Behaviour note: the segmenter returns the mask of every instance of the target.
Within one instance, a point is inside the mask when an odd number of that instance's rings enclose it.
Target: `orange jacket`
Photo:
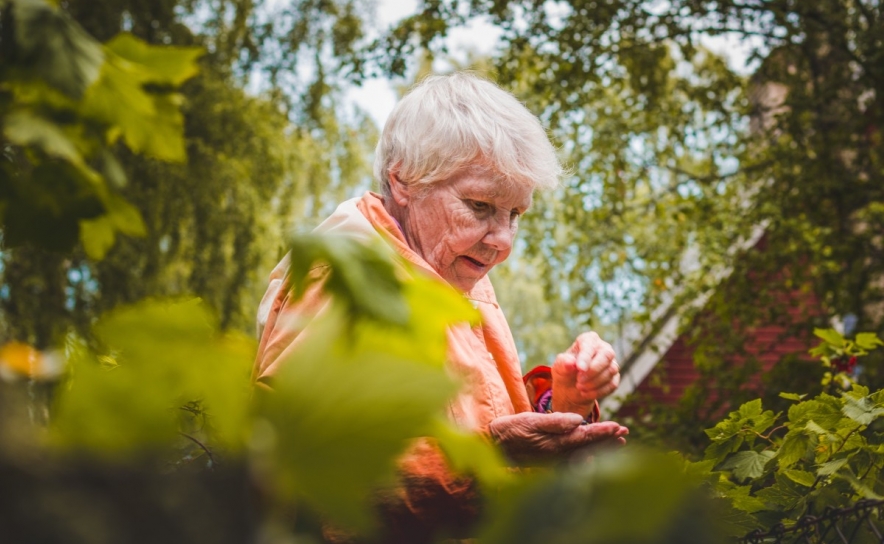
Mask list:
[[[453,327],[448,331],[448,361],[450,368],[469,388],[452,401],[449,411],[450,418],[464,429],[486,431],[490,422],[500,416],[532,410],[523,382],[517,350],[504,315],[497,302],[490,280],[486,276],[465,296],[481,312],[482,324],[472,328],[466,324]],[[295,301],[282,284],[288,260],[284,259],[271,275],[271,284],[259,309],[259,331],[261,338],[253,376],[259,382],[273,375],[277,367],[297,345],[301,329],[296,323],[304,324],[304,316],[315,315],[328,301],[320,292],[325,269],[319,267],[311,272],[311,282],[306,294]],[[338,233],[365,239],[380,232],[401,256],[424,270],[431,276],[444,281],[420,256],[410,249],[399,228],[383,207],[382,196],[369,192],[362,197],[343,203],[329,219],[317,228],[318,232]]]
[[[464,296],[481,312],[482,324],[473,328],[466,324],[451,327],[448,332],[448,366],[466,387],[449,403],[449,418],[462,428],[485,433],[491,421],[500,416],[532,410],[522,378],[517,350],[505,318],[497,302],[490,280],[486,277]],[[417,441],[400,460],[401,486],[378,495],[388,541],[420,542],[442,526],[455,533],[465,534],[477,513],[477,493],[472,481],[456,477],[448,471],[444,457],[428,439]],[[328,302],[321,289],[327,268],[319,267],[311,271],[306,294],[296,300],[282,284],[289,261],[286,257],[271,274],[270,285],[259,308],[258,323],[260,342],[252,378],[261,383],[273,376],[279,365],[298,344],[306,317],[316,316]],[[363,197],[342,203],[334,213],[317,228],[316,232],[341,234],[365,240],[373,236],[383,236],[403,258],[418,266],[431,276],[444,281],[421,257],[409,248],[400,228],[384,208],[381,196],[368,191]]]

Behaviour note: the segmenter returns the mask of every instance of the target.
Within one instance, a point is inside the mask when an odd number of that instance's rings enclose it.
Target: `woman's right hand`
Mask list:
[[[614,422],[607,422],[584,424],[582,416],[574,413],[546,413],[527,412],[495,418],[489,426],[489,433],[511,460],[519,464],[528,464],[561,460],[570,453],[589,446],[616,445],[624,445],[628,429]]]

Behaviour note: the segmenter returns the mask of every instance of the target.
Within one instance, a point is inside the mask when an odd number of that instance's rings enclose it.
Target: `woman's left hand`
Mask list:
[[[582,333],[567,351],[558,355],[552,367],[552,410],[558,412],[574,412],[585,416],[592,410],[596,401],[612,393],[619,384],[620,378],[619,367],[615,359],[615,353],[611,345],[604,341],[594,332]]]

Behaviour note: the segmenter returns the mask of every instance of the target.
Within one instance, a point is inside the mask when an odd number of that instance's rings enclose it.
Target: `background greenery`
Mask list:
[[[369,2],[139,1],[0,1],[0,113],[2,117],[0,338],[0,469],[13,490],[0,503],[10,525],[31,541],[275,540],[319,535],[315,512],[366,531],[372,522],[361,501],[369,489],[391,478],[390,460],[408,437],[435,436],[458,469],[475,474],[490,491],[486,539],[503,542],[582,536],[600,541],[711,541],[821,508],[880,495],[881,350],[861,349],[860,371],[832,372],[832,358],[855,348],[830,335],[823,365],[804,357],[787,358],[753,391],[745,385],[760,363],[744,347],[752,328],[775,322],[805,334],[836,319],[879,335],[882,328],[882,50],[882,7],[875,1],[766,2],[426,2],[391,29],[376,29]],[[476,15],[502,29],[501,47],[472,65],[516,94],[546,123],[572,173],[557,192],[541,196],[523,223],[516,253],[494,278],[528,367],[544,362],[587,326],[614,336],[628,322],[646,323],[663,303],[682,308],[701,378],[677,407],[642,406],[649,418],[632,425],[632,440],[678,449],[701,464],[631,453],[534,478],[512,479],[496,452],[474,437],[460,435],[436,419],[450,389],[432,339],[451,321],[470,318],[454,297],[419,283],[390,291],[375,311],[359,305],[361,284],[344,282],[337,293],[342,310],[324,325],[329,340],[342,328],[392,326],[402,337],[390,345],[312,346],[292,368],[306,373],[317,359],[334,361],[323,379],[330,397],[357,363],[365,396],[330,412],[327,426],[305,416],[321,399],[295,371],[279,386],[294,400],[248,402],[252,319],[269,270],[288,248],[287,232],[316,223],[340,201],[370,187],[370,162],[377,131],[365,114],[342,102],[343,89],[377,73],[415,80],[446,56],[444,36]],[[751,48],[749,78],[701,46],[700,36],[725,34]],[[368,454],[355,463],[347,429],[360,421],[373,429],[404,409],[409,415],[380,436],[361,436]],[[413,321],[428,296],[441,310],[425,331],[389,308],[411,308]],[[384,257],[350,248],[351,259],[382,275]],[[539,500],[554,502],[562,515],[535,520],[529,508]],[[816,305],[789,313],[783,293],[805,293]],[[754,230],[763,229],[763,250],[739,250]],[[315,241],[313,255],[332,260],[335,242]],[[698,499],[691,478],[706,481],[716,501]],[[302,435],[321,436],[325,447],[303,451]],[[416,385],[392,399],[393,376]],[[724,413],[759,395],[763,404],[749,403],[717,426]],[[689,303],[707,292],[710,300],[698,313]],[[701,523],[711,507],[725,526]],[[703,429],[722,425],[729,432],[706,436]]]

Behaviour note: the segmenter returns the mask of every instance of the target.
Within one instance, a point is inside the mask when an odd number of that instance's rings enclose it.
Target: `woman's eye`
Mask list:
[[[486,203],[487,202],[469,200],[467,201],[470,208],[477,212],[488,212],[491,208],[490,204]]]

